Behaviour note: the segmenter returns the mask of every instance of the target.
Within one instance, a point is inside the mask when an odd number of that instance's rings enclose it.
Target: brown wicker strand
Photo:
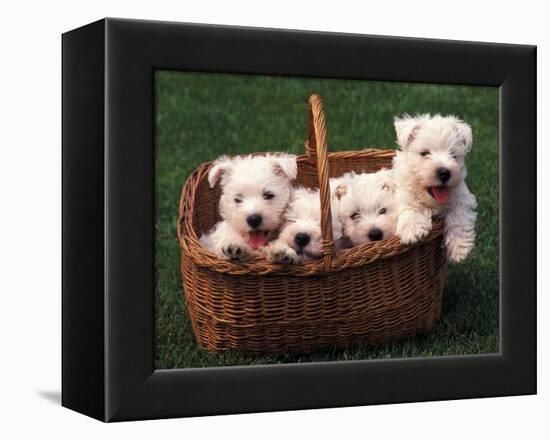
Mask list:
[[[308,141],[306,149],[306,154],[315,159],[318,173],[321,213],[321,231],[323,239],[322,250],[324,270],[329,270],[332,260],[334,248],[330,198],[331,198],[329,182],[329,169],[327,154],[326,127],[324,110],[321,98],[317,95],[313,95],[309,98],[308,107],[309,111],[308,132]]]

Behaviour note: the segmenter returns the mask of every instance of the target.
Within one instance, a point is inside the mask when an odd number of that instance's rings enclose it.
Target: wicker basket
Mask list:
[[[322,258],[301,265],[281,266],[260,258],[241,264],[220,260],[200,244],[198,238],[218,221],[219,188],[210,189],[206,179],[211,163],[200,165],[188,179],[182,190],[177,228],[181,252],[181,266],[185,296],[195,336],[202,347],[210,352],[234,349],[256,352],[309,351],[325,346],[347,346],[354,342],[380,343],[429,330],[440,314],[446,264],[443,246],[441,221],[435,221],[433,229],[426,239],[413,246],[402,245],[397,237],[354,247],[335,254],[331,227],[329,178],[349,171],[372,172],[391,164],[393,150],[369,150],[327,153],[325,120],[321,99],[314,94],[309,101],[309,124],[305,155],[298,157],[297,184],[320,188],[323,243]]]

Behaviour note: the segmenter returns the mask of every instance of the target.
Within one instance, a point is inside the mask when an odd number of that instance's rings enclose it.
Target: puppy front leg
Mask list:
[[[296,264],[300,262],[300,258],[293,249],[281,241],[278,240],[271,243],[264,248],[263,252],[267,260],[273,263],[282,264]]]
[[[222,221],[218,225],[210,238],[211,243],[213,244],[212,249],[220,259],[241,261],[242,262],[254,257],[258,255],[258,252],[254,251],[250,245],[226,222]]]
[[[470,194],[464,202],[455,206],[449,211],[445,217],[445,224],[444,233],[448,259],[453,262],[461,262],[469,255],[473,248],[475,243],[475,224],[477,216],[475,209],[476,204],[474,196]]]
[[[400,238],[401,242],[404,244],[412,244],[417,242],[429,234],[432,228],[431,211],[423,209],[417,210],[409,208],[407,209],[402,209],[400,212],[396,228],[396,233]]]

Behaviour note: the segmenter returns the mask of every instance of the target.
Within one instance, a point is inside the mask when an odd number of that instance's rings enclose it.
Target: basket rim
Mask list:
[[[442,234],[443,224],[442,219],[435,219],[431,230],[427,237],[413,245],[403,245],[397,236],[390,239],[364,244],[340,251],[335,254],[329,267],[325,268],[322,257],[299,265],[283,265],[268,262],[264,257],[258,257],[244,263],[239,263],[220,259],[201,244],[193,227],[193,212],[197,188],[202,181],[207,178],[208,172],[213,162],[209,161],[198,166],[183,185],[180,198],[179,213],[177,221],[177,232],[182,258],[187,258],[195,264],[219,273],[238,275],[251,274],[255,275],[304,276],[314,276],[343,270],[348,268],[364,266],[377,260],[397,257],[408,252],[418,246],[437,239]],[[341,151],[328,153],[328,160],[333,161],[362,157],[388,158],[395,155],[396,150],[369,148],[363,150]],[[298,155],[297,159],[298,163],[311,162],[311,158],[306,155]],[[263,152],[254,155],[271,154],[271,152]]]

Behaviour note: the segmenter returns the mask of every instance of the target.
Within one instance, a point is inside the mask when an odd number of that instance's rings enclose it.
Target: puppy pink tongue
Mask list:
[[[432,190],[434,197],[438,203],[443,205],[447,202],[449,194],[448,188],[444,186],[434,186],[433,185]]]
[[[267,235],[268,234],[263,231],[249,231],[249,242],[255,251],[256,250],[265,245],[266,245],[267,241]]]

